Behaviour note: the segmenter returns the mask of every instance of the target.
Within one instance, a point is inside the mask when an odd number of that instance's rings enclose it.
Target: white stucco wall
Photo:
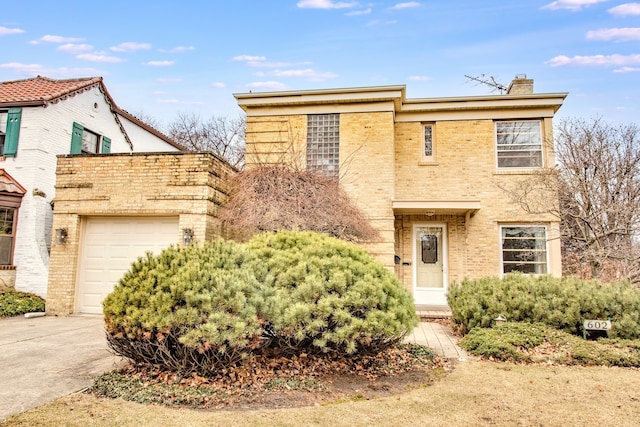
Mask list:
[[[78,122],[88,130],[111,139],[111,153],[132,151],[114,117],[102,93],[97,87],[45,107],[23,107],[22,112],[17,156],[0,159],[0,168],[4,169],[27,190],[22,202],[19,213],[13,264],[16,266],[16,289],[35,293],[46,298],[48,276],[49,253],[51,241],[52,203],[55,196],[55,175],[57,155],[70,153],[73,122]],[[143,129],[127,121],[135,151],[175,151],[175,148]]]
[[[122,116],[119,116],[122,123],[134,146],[134,152],[170,152],[179,151],[177,148],[166,142],[162,139],[147,131],[141,127]]]

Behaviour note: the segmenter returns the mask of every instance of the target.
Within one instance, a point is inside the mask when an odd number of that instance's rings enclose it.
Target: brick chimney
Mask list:
[[[527,79],[526,74],[517,74],[510,84],[507,90],[507,95],[516,95],[533,94],[533,87],[534,79]]]

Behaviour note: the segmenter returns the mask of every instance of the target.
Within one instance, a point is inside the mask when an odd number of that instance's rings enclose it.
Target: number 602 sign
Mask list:
[[[612,323],[610,320],[584,320],[583,324],[583,328],[586,330],[607,330],[611,329]]]

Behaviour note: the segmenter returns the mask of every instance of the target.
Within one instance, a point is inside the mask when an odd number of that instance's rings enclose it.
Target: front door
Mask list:
[[[413,283],[414,299],[416,304],[423,305],[446,306],[447,276],[447,259],[446,224],[415,224],[413,230]]]

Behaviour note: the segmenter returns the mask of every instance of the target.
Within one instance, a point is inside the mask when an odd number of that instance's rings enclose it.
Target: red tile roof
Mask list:
[[[19,104],[43,102],[51,101],[79,90],[92,86],[93,84],[102,82],[102,77],[97,77],[83,78],[64,80],[56,80],[40,76],[28,79],[4,82],[0,82],[0,103],[8,104],[13,103]]]

